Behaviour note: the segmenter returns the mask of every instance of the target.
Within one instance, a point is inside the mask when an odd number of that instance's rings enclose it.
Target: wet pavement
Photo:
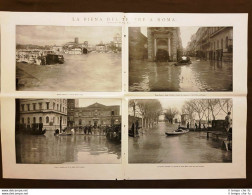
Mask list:
[[[34,91],[39,91],[37,90],[46,91],[95,91],[99,92],[110,91],[121,91],[122,82],[121,79],[122,70],[121,55],[120,53],[90,53],[86,55],[74,55],[64,54],[65,64],[48,65],[44,66],[38,65],[21,63],[17,63],[17,80],[18,78],[17,90]]]
[[[114,164],[121,163],[121,144],[113,142],[107,140],[106,136],[92,135],[83,135],[61,136],[54,136],[52,131],[47,131],[45,135],[28,135],[20,134],[16,135],[16,157],[17,163],[34,164],[49,164],[76,163],[89,164],[87,163],[98,164]]]
[[[189,132],[186,134],[175,136],[166,136],[165,132],[175,130],[178,126],[177,124],[175,125],[168,124],[164,122],[159,122],[158,126],[143,133],[144,134],[140,133],[140,136],[135,138],[129,136],[129,163],[215,163],[232,162],[232,152],[221,149],[221,143],[212,139],[206,139],[206,132]]]
[[[160,63],[137,60],[130,61],[129,72],[129,91],[179,91],[183,92],[212,91],[232,91],[232,62],[212,61],[205,61],[203,60],[199,61],[194,58],[191,58],[192,64],[188,65],[179,66],[175,66],[173,62],[158,62]]]

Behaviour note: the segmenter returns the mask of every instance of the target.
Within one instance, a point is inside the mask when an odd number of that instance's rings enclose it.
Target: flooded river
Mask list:
[[[222,150],[220,143],[211,139],[206,139],[206,132],[189,132],[185,134],[177,136],[166,136],[165,133],[167,131],[172,131],[176,129],[179,125],[171,125],[164,122],[160,122],[157,127],[149,130],[145,133],[135,138],[129,137],[129,163],[213,163],[232,162],[232,152],[230,151]]]
[[[42,66],[38,65],[21,63],[17,63],[17,80],[18,78],[17,90],[22,90],[39,91],[37,90],[46,91],[98,91],[102,92],[107,91],[121,91],[122,82],[121,79],[122,72],[121,53],[90,53],[86,55],[74,55],[64,54],[65,63],[63,64],[50,65]]]
[[[16,135],[16,155],[17,163],[34,164],[51,164],[74,163],[83,163],[104,164],[108,163],[109,164],[121,163],[121,144],[115,143],[107,140],[106,136],[84,135],[60,136],[54,136],[52,131],[47,131],[45,135],[41,136],[29,135],[24,135],[20,134]]]
[[[198,61],[194,58],[192,58],[192,64],[188,65],[180,66],[176,66],[171,62],[163,62],[155,63],[157,62],[139,61],[130,61],[129,76],[129,91],[181,91],[185,92],[190,91],[190,92],[205,91],[232,91],[232,62],[210,61]]]

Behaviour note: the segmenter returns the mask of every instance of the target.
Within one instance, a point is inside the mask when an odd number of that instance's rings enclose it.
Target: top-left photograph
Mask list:
[[[122,89],[122,28],[115,26],[106,27],[80,26],[49,26],[27,25],[18,25],[16,28],[16,91],[70,91],[93,92],[120,92]]]

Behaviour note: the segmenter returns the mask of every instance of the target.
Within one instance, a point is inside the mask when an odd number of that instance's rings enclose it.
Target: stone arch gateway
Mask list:
[[[148,60],[151,61],[156,61],[157,50],[161,49],[168,52],[170,62],[171,61],[177,61],[178,53],[179,50],[182,50],[182,44],[180,36],[180,31],[179,27],[148,27],[147,29],[148,49]]]

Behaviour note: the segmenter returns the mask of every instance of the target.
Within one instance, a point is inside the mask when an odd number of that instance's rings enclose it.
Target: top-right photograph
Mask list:
[[[208,27],[200,27],[193,26],[189,27],[129,27],[129,92],[226,92],[233,92],[233,27],[228,26]]]

